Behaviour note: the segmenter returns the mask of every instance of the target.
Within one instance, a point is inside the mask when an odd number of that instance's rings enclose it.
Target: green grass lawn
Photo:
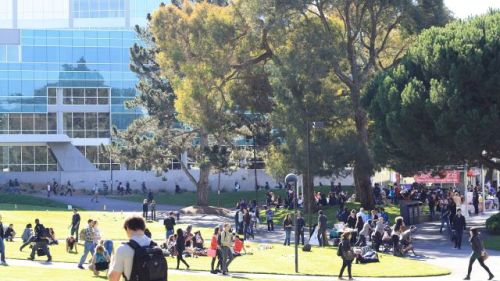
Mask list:
[[[0,210],[30,210],[34,211],[47,210],[63,210],[67,209],[67,205],[62,203],[57,202],[46,198],[42,198],[34,196],[26,195],[0,193]]]
[[[218,196],[216,192],[209,192],[209,205],[214,206],[218,206],[226,208],[235,208],[236,204],[239,200],[244,199],[251,201],[257,198],[259,203],[265,204],[267,190],[260,190],[257,192],[253,191],[249,191],[231,192],[233,191],[223,192]],[[196,192],[185,192],[180,194],[176,194],[167,192],[154,193],[154,199],[159,204],[183,206],[190,206],[196,204]],[[136,202],[142,203],[146,196],[143,195],[127,195],[125,196],[112,196],[112,198]],[[286,191],[283,189],[272,189],[271,191],[277,196],[284,198]],[[319,191],[327,194],[330,190],[330,186],[320,186],[315,187],[315,191]],[[353,189],[352,187],[343,187],[344,190],[351,194]]]
[[[287,247],[273,243],[271,250],[262,245],[254,243],[247,243],[247,250],[253,254],[237,258],[231,265],[231,272],[286,274],[293,274],[294,270],[293,255],[293,247]],[[449,274],[448,270],[422,262],[385,255],[381,255],[381,263],[362,265],[354,265],[353,274],[357,276],[423,276]],[[41,212],[27,211],[2,211],[3,223],[13,223],[18,233],[22,232],[23,226],[38,217],[45,226],[54,228],[58,238],[62,239],[68,236],[71,211],[45,211]],[[341,260],[336,255],[336,248],[313,248],[312,252],[300,252],[300,273],[312,275],[336,275],[341,267]],[[122,224],[126,214],[118,213],[91,212],[81,212],[82,220],[86,221],[89,218],[97,219],[104,239],[121,240],[126,239]],[[66,253],[64,243],[60,245],[51,247],[51,251],[54,261],[72,262],[76,263],[81,256],[73,253]],[[6,258],[23,259],[27,258],[29,249],[27,247],[23,252],[19,252],[20,240],[14,242],[6,242]],[[210,258],[202,257],[186,259],[193,270],[207,271],[210,265]],[[164,236],[163,226],[159,223],[149,223],[148,227],[153,234],[153,238],[157,241],[162,241]],[[207,242],[211,236],[212,229],[203,228],[202,233]],[[169,267],[173,269],[176,260],[168,258]],[[80,254],[83,248],[79,246]],[[399,269],[406,268],[405,272]],[[114,242],[117,247],[119,242]]]
[[[75,271],[75,269],[63,269],[41,268],[15,267],[11,266],[0,269],[1,270],[2,281],[38,281],[42,280],[61,281],[65,281],[69,280],[74,281],[90,281],[107,280],[102,272],[99,277],[94,277],[92,273],[89,271]],[[187,280],[192,281],[213,281],[220,280],[221,276],[210,276],[203,274],[191,273],[169,272],[168,281],[183,281]],[[243,279],[250,281],[274,281],[279,279],[258,278],[246,277]]]
[[[496,236],[490,235],[484,241],[484,246],[488,249],[500,251],[500,236]]]

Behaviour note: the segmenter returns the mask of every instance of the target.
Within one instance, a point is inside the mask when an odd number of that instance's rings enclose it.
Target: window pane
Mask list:
[[[84,89],[75,88],[74,90],[73,88],[73,104],[84,104]]]
[[[99,163],[98,160],[97,146],[87,146],[86,149],[86,156],[88,160],[92,163]]]
[[[99,104],[109,104],[109,89],[99,89],[98,92],[99,100]]]
[[[48,151],[47,160],[48,164],[57,164],[57,162],[52,152],[49,147]],[[57,170],[57,166],[56,169],[54,170]]]
[[[54,113],[48,113],[47,115],[48,131],[49,129],[48,133],[55,134],[57,131],[57,125],[56,114]]]
[[[97,89],[89,88],[87,89],[85,89],[85,104],[97,104]]]
[[[48,104],[56,104],[56,88],[49,88],[48,91]]]
[[[73,128],[73,126],[72,113],[63,113],[63,131],[71,137],[72,132]]]
[[[35,114],[35,126],[34,128],[39,134],[41,131],[46,132],[47,130],[47,115],[45,114]]]
[[[23,114],[22,117],[22,133],[25,134],[33,134],[34,125],[34,121],[33,114]]]
[[[9,133],[12,134],[19,134],[21,129],[21,115],[19,114],[10,114],[9,117]]]
[[[0,134],[7,134],[8,132],[8,114],[0,114]]]
[[[10,164],[21,164],[21,148],[20,146],[16,146],[14,147],[10,147],[9,150],[9,160]]]
[[[45,146],[36,146],[35,149],[35,164],[47,164],[47,147]]]
[[[23,165],[28,164],[33,165],[35,161],[34,158],[34,147],[32,146],[23,146],[22,149],[22,163]]]
[[[98,126],[99,130],[108,131],[109,131],[110,126],[109,123],[109,113],[99,113],[98,116],[99,120],[98,121]]]
[[[7,61],[10,62],[19,62],[19,46],[15,45],[7,45]]]
[[[72,104],[72,90],[68,88],[64,88],[66,89],[63,89],[63,104]]]

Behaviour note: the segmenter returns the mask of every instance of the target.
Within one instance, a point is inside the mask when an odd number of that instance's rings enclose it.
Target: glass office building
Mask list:
[[[101,150],[101,144],[109,144],[111,128],[125,129],[142,112],[125,108],[124,102],[136,96],[135,85],[138,79],[129,69],[129,48],[138,41],[132,28],[135,24],[146,25],[146,15],[157,7],[162,1],[144,0],[0,0],[0,167],[4,172],[45,171],[79,171],[106,170],[118,168],[120,164],[112,164],[108,156]]]

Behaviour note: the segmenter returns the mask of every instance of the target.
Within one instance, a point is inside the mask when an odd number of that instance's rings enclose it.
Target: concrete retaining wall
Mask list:
[[[90,189],[97,183],[99,187],[103,187],[103,182],[107,182],[108,186],[111,181],[111,173],[107,171],[83,172],[70,172],[62,171],[60,172],[0,172],[0,184],[6,184],[10,180],[18,179],[19,183],[30,183],[37,187],[44,187],[50,181],[51,183],[54,179],[60,183],[65,183],[69,180],[75,189]],[[171,170],[159,176],[153,172],[148,172],[132,170],[120,170],[112,172],[112,175],[115,189],[119,181],[124,185],[129,180],[132,189],[140,189],[143,181],[146,183],[147,188],[154,190],[162,189],[173,192],[177,183],[183,189],[194,191],[195,187],[182,170]],[[255,185],[254,178],[254,170],[241,169],[231,174],[221,174],[221,189],[232,190],[236,181],[240,184],[241,190],[254,190]],[[257,170],[258,185],[263,186],[267,180],[272,188],[279,183],[263,170]],[[218,174],[211,174],[209,179],[211,190],[217,190]],[[336,183],[340,180],[343,185],[353,185],[352,175],[345,178],[337,179],[333,179]],[[319,185],[320,181],[324,185],[330,185],[331,178],[318,178],[315,178],[315,185]],[[193,169],[192,172],[196,179],[199,174],[199,170]]]

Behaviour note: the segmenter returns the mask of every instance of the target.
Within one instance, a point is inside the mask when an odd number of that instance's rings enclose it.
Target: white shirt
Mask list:
[[[134,251],[131,247],[126,244],[123,244],[117,248],[116,253],[113,257],[110,266],[109,272],[113,272],[113,271],[117,272],[122,273],[129,279],[132,272],[133,261]],[[133,236],[132,239],[137,242],[141,246],[147,246],[151,244],[151,239],[144,235],[142,236]]]
[[[50,191],[51,189],[50,183],[48,186],[47,184],[47,190]]]

